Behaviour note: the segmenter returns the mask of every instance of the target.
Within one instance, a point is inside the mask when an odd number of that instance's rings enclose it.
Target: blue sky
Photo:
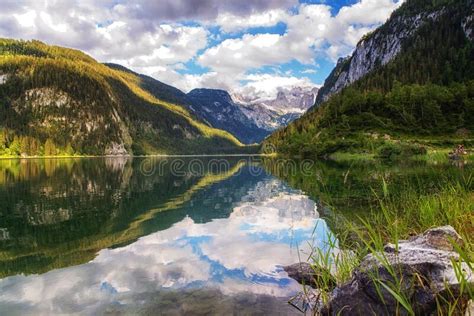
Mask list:
[[[279,89],[297,86],[316,86],[321,85],[339,58],[350,54],[361,37],[384,22],[403,0],[256,0],[252,1],[230,0],[172,0],[146,1],[104,0],[62,1],[4,0],[0,14],[0,36],[4,37],[41,40],[48,43],[81,49],[102,62],[116,62],[179,88],[186,92],[196,87],[223,88],[253,99],[273,97]]]

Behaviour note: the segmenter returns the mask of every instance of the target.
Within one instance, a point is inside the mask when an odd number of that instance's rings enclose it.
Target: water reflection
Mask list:
[[[1,219],[9,238],[1,241],[0,271],[6,277],[0,281],[0,313],[80,313],[90,314],[110,312],[139,313],[156,312],[181,313],[187,310],[197,313],[224,313],[236,310],[277,314],[295,313],[286,303],[286,299],[301,289],[299,284],[289,278],[281,266],[296,262],[309,251],[309,242],[324,248],[330,234],[325,222],[319,218],[317,205],[305,195],[264,172],[255,173],[255,167],[240,161],[231,162],[230,169],[220,173],[207,170],[201,174],[186,173],[177,175],[170,172],[156,175],[141,173],[139,161],[101,159],[49,162],[28,162],[17,169],[9,167],[0,168],[0,175],[9,182],[0,186],[0,194],[3,199]]]

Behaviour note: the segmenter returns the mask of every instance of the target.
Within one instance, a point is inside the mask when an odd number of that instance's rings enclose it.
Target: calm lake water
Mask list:
[[[368,208],[367,197],[373,193],[371,186],[382,178],[393,179],[412,178],[428,187],[437,183],[444,166],[384,166],[325,163],[288,163],[266,159],[260,161],[248,158],[172,158],[154,159],[95,158],[85,159],[0,160],[0,315],[77,314],[244,314],[291,315],[300,313],[286,303],[302,287],[287,276],[282,267],[308,258],[310,245],[327,249],[328,238],[334,238],[328,224],[321,217],[330,215],[329,202],[344,214],[364,215]],[[464,167],[450,166],[454,175],[463,175]]]
[[[319,218],[317,204],[307,196],[266,172],[261,164],[243,159],[139,159],[106,158],[92,159],[6,160],[0,162],[0,314],[81,313],[85,314],[116,313],[204,314],[209,313],[228,314],[234,311],[244,314],[297,314],[287,303],[288,298],[301,290],[301,286],[287,276],[281,267],[307,258],[308,243],[324,245],[330,233],[326,223]]]

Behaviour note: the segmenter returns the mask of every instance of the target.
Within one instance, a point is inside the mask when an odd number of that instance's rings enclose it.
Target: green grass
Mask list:
[[[444,177],[439,184],[429,190],[425,187],[412,182],[401,183],[396,182],[391,183],[383,178],[380,182],[381,188],[374,189],[374,196],[378,202],[376,207],[372,208],[368,216],[360,217],[354,220],[338,216],[335,230],[337,238],[330,238],[329,250],[325,253],[318,249],[314,249],[310,260],[319,276],[316,282],[318,287],[321,291],[321,299],[326,303],[332,287],[327,286],[333,278],[340,285],[351,279],[352,273],[364,257],[369,253],[376,257],[393,277],[394,282],[382,282],[378,275],[371,275],[374,284],[390,293],[397,302],[400,313],[415,315],[413,303],[409,298],[409,289],[404,289],[403,285],[407,280],[400,280],[400,273],[391,266],[383,254],[383,247],[387,243],[398,245],[398,241],[422,233],[430,228],[447,225],[452,225],[464,240],[464,247],[455,246],[455,250],[459,253],[461,260],[452,262],[461,285],[461,292],[472,299],[473,293],[461,271],[461,262],[467,263],[472,270],[473,264],[474,236],[474,178],[471,173],[460,178]],[[446,298],[440,297],[437,302],[440,315],[455,315],[460,314],[465,306],[465,301],[461,300],[461,295],[452,294]],[[331,273],[321,273],[321,271],[331,271]],[[412,280],[414,285],[419,280]]]
[[[348,162],[357,161],[355,162],[372,161],[377,159],[377,158],[374,154],[368,153],[361,153],[341,152],[337,152],[329,156],[330,159],[335,161],[344,162]]]
[[[392,161],[406,160],[419,161],[423,161],[429,163],[438,164],[445,163],[450,161],[448,154],[459,144],[465,144],[469,150],[472,143],[472,139],[456,140],[436,139],[417,139],[404,138],[389,140],[375,140],[367,138],[365,141],[366,147],[361,149],[353,148],[337,151],[329,155],[329,159],[339,162],[372,162],[377,160]],[[470,151],[457,162],[474,162],[474,152]]]

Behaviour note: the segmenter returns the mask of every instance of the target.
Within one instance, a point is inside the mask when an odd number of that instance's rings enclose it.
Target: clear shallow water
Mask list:
[[[289,298],[301,290],[301,286],[287,276],[281,267],[306,259],[309,252],[309,243],[324,248],[330,232],[325,222],[319,217],[317,204],[304,194],[265,172],[261,165],[237,159],[218,162],[207,159],[165,159],[148,160],[138,159],[109,158],[105,159],[10,160],[0,161],[0,314],[99,313],[188,314],[298,314],[286,303]]]

